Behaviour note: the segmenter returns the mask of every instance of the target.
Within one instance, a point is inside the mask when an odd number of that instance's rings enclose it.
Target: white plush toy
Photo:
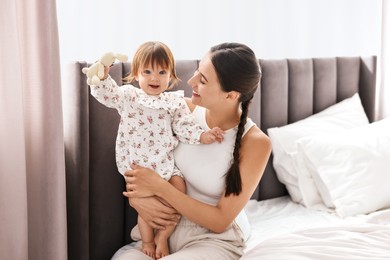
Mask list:
[[[82,72],[87,75],[87,84],[90,85],[97,85],[104,76],[104,67],[108,67],[112,65],[115,61],[117,59],[122,62],[126,62],[128,58],[127,55],[121,54],[115,54],[112,52],[108,52],[103,55],[100,59],[89,67],[82,68]]]

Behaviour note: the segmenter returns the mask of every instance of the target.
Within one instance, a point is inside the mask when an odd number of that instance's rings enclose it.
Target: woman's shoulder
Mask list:
[[[248,149],[248,152],[252,152],[254,150],[258,151],[258,149],[260,149],[264,151],[271,150],[272,146],[270,138],[256,125],[254,125],[249,129],[247,133],[243,136],[241,146],[243,148],[244,152]]]

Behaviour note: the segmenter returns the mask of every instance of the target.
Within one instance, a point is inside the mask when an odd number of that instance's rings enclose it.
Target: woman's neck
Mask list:
[[[229,109],[214,110],[206,109],[206,121],[209,128],[218,127],[219,127],[223,130],[228,130],[238,125],[240,121],[241,112],[239,108]]]

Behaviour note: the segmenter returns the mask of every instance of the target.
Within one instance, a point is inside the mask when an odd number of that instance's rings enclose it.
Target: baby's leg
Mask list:
[[[175,226],[168,226],[163,230],[158,230],[157,229],[155,238],[156,248],[156,258],[158,259],[163,257],[169,255],[169,251],[168,240],[169,236],[171,235],[175,228]],[[184,193],[186,192],[186,188],[185,183],[183,178],[178,176],[172,176],[170,180],[169,181],[173,186]],[[169,204],[162,200],[162,202],[168,205],[170,205]]]
[[[138,226],[141,237],[142,243],[142,252],[152,258],[155,258],[156,248],[155,242],[154,241],[155,237],[154,236],[154,232],[153,228],[149,226],[147,222],[143,220],[139,215],[138,217]]]

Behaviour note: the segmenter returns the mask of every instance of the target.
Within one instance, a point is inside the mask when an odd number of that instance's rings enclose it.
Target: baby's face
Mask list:
[[[158,95],[165,91],[169,87],[169,83],[171,78],[171,74],[169,70],[158,65],[154,66],[149,65],[140,69],[140,71],[137,78],[136,78],[139,82],[140,87],[146,94],[151,95]]]

